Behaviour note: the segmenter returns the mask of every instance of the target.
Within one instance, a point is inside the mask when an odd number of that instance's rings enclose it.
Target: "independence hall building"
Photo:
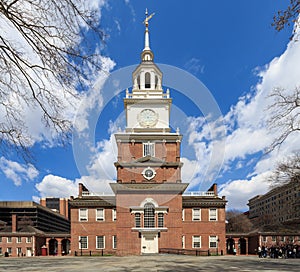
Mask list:
[[[124,102],[126,117],[126,131],[115,134],[118,151],[116,164],[117,178],[116,183],[110,183],[114,196],[93,195],[83,184],[79,185],[79,196],[70,200],[71,238],[71,247],[72,253],[93,254],[102,252],[119,255],[129,255],[152,254],[163,252],[163,249],[208,251],[212,254],[225,252],[225,209],[226,201],[224,197],[218,197],[216,184],[212,185],[206,192],[184,193],[189,184],[181,181],[181,171],[183,164],[180,157],[180,151],[182,136],[178,130],[172,133],[169,122],[172,99],[168,90],[164,91],[162,87],[162,73],[158,67],[153,61],[154,56],[149,46],[148,20],[152,17],[148,16],[145,21],[145,46],[141,54],[141,62],[132,73],[133,85],[131,90],[126,90],[126,96]]]

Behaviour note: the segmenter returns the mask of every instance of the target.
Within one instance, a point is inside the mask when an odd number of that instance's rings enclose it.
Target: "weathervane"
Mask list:
[[[145,24],[146,28],[148,28],[149,23],[148,23],[151,18],[156,14],[154,13],[152,13],[152,14],[148,16],[148,12],[147,7],[145,13],[146,17],[143,23]]]

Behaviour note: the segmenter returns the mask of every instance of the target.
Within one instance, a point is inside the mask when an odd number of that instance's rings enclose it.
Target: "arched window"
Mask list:
[[[147,228],[151,228],[155,227],[155,206],[151,203],[146,203],[144,206],[144,227]]]
[[[147,72],[145,74],[145,88],[151,88],[150,74],[151,73]]]
[[[140,89],[140,76],[138,76],[137,79],[138,89]]]
[[[155,76],[155,89],[159,88],[158,87],[158,78],[159,77]]]

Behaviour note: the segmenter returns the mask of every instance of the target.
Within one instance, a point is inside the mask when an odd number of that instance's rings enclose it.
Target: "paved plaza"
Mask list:
[[[57,271],[61,272],[76,271],[82,272],[91,271],[106,271],[110,272],[121,271],[127,272],[141,271],[145,272],[150,271],[156,271],[173,272],[186,271],[190,272],[197,271],[262,271],[266,272],[271,271],[279,271],[283,272],[288,271],[300,271],[300,259],[261,259],[255,256],[238,256],[200,257],[188,256],[166,255],[155,255],[151,256],[110,257],[46,257],[8,258],[0,257],[0,271],[26,271],[30,272],[41,271]]]

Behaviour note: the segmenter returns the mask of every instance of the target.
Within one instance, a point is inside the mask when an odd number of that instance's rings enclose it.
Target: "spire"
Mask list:
[[[141,55],[142,62],[143,61],[153,61],[153,57],[154,57],[153,53],[150,48],[149,31],[148,27],[149,25],[149,21],[155,14],[156,13],[152,13],[152,14],[148,16],[148,12],[147,8],[145,13],[146,17],[143,23],[145,24],[145,43],[143,51]]]

